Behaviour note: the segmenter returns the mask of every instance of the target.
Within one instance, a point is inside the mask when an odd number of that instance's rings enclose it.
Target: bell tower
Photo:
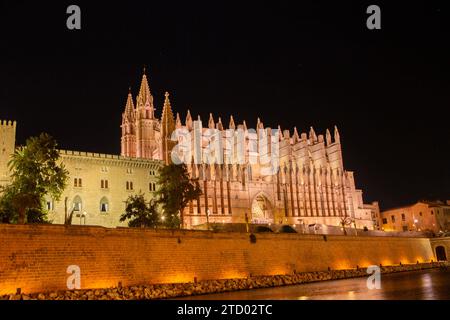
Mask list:
[[[136,157],[150,159],[157,157],[158,148],[159,122],[155,117],[155,110],[153,102],[153,97],[150,90],[146,74],[144,68],[144,73],[142,79],[138,96],[136,102],[135,120],[136,136]]]

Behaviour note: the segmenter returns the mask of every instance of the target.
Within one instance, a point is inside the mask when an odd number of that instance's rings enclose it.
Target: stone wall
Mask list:
[[[78,265],[81,271],[81,289],[116,287],[120,281],[123,286],[163,283],[177,283],[217,279],[236,279],[254,276],[287,275],[296,272],[351,269],[375,264],[390,265],[426,262],[435,259],[429,240],[425,238],[392,238],[328,236],[289,234],[256,234],[253,242],[246,233],[192,231],[146,230],[127,228],[110,229],[99,227],[48,225],[0,225],[0,294],[14,293],[18,287],[24,292],[39,292],[55,290],[65,290],[68,276],[66,272],[69,265]]]

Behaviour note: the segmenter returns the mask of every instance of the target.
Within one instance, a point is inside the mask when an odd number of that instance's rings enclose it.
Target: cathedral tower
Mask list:
[[[144,68],[144,73],[142,79],[140,88],[136,103],[136,115],[135,119],[136,133],[136,157],[140,158],[153,159],[154,152],[157,150],[157,141],[156,132],[158,128],[158,122],[154,115],[153,97],[151,94]]]
[[[136,138],[135,115],[135,110],[131,90],[128,94],[127,100],[124,113],[122,115],[122,122],[121,129],[122,127],[121,148],[121,155],[128,157],[136,157]]]

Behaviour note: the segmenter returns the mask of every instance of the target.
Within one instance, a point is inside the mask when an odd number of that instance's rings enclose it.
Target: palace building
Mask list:
[[[317,134],[312,127],[305,133],[299,133],[296,128],[288,130],[266,128],[260,119],[256,120],[255,130],[248,129],[246,122],[236,123],[231,115],[226,126],[219,116],[216,121],[211,113],[205,126],[199,116],[195,121],[188,110],[182,122],[179,112],[173,115],[169,94],[165,93],[165,99],[160,118],[155,115],[155,107],[145,71],[135,100],[130,90],[126,100],[121,126],[121,155],[111,155],[78,151],[60,150],[61,159],[70,173],[68,184],[59,201],[45,200],[50,220],[54,223],[64,223],[66,215],[73,210],[73,224],[99,225],[107,227],[126,226],[118,221],[125,208],[125,202],[129,195],[142,191],[149,200],[158,188],[156,181],[159,167],[173,160],[173,150],[182,145],[188,149],[178,148],[178,155],[182,154],[192,178],[199,179],[203,194],[186,208],[184,214],[184,227],[191,228],[210,222],[221,223],[245,223],[306,225],[317,224],[338,226],[346,218],[359,228],[376,229],[379,221],[378,203],[364,204],[361,190],[355,188],[354,173],[345,169],[342,154],[341,138],[335,126],[333,134],[327,129],[325,135]],[[0,124],[0,184],[6,184],[9,180],[8,161],[15,148],[16,122],[5,122]],[[265,161],[267,157],[276,163],[276,170],[266,170],[274,163]],[[184,137],[176,134],[183,131]]]

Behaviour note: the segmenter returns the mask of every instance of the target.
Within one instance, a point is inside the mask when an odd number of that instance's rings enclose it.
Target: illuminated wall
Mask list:
[[[232,278],[239,278],[251,275],[264,275],[289,274],[294,272],[327,270],[327,268],[338,269],[361,267],[380,263],[384,265],[403,264],[429,261],[434,258],[429,239],[422,238],[407,238],[332,236],[285,234],[256,234],[256,243],[250,243],[248,234],[240,233],[216,233],[200,231],[145,230],[129,228],[110,229],[99,227],[48,225],[0,225],[0,294],[15,292],[17,288],[22,288],[22,292],[45,291],[58,289],[65,290],[67,278],[66,270],[69,265],[78,265],[81,269],[81,288],[96,288],[117,286],[120,281],[124,285],[133,285],[143,283],[189,282],[194,280]]]

